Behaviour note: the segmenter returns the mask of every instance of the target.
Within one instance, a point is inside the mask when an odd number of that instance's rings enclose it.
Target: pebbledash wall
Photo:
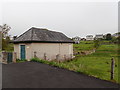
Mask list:
[[[20,43],[18,44],[14,44],[14,50],[17,54],[17,58],[20,59],[20,52],[21,54],[20,49],[20,45],[25,45],[26,54],[26,58],[29,62],[31,58],[37,57],[41,59],[52,60],[62,60],[60,61],[65,60],[72,59],[73,57],[73,43]]]

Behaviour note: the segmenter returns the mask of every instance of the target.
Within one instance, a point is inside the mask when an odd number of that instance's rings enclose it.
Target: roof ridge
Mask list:
[[[49,29],[43,28],[32,27],[31,29],[43,30],[47,30]]]

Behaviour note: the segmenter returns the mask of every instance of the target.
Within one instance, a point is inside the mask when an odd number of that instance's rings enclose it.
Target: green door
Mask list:
[[[26,56],[25,45],[21,45],[20,47],[21,53],[20,52],[21,56],[21,60],[27,59],[26,58]]]
[[[12,52],[8,52],[7,55],[7,63],[11,63],[13,59],[13,55]]]

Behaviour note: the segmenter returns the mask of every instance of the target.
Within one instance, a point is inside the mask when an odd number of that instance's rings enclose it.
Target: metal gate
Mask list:
[[[7,52],[7,63],[11,63],[13,59],[13,53],[11,52]]]

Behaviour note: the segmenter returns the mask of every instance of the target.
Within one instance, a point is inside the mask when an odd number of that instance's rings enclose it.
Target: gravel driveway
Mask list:
[[[63,69],[60,69],[55,67],[40,63],[34,62],[25,62],[21,63],[15,63],[11,64],[3,65],[3,88],[118,88],[118,85],[114,83],[98,79],[97,79],[93,77],[89,77],[89,76],[78,73],[77,73]]]

